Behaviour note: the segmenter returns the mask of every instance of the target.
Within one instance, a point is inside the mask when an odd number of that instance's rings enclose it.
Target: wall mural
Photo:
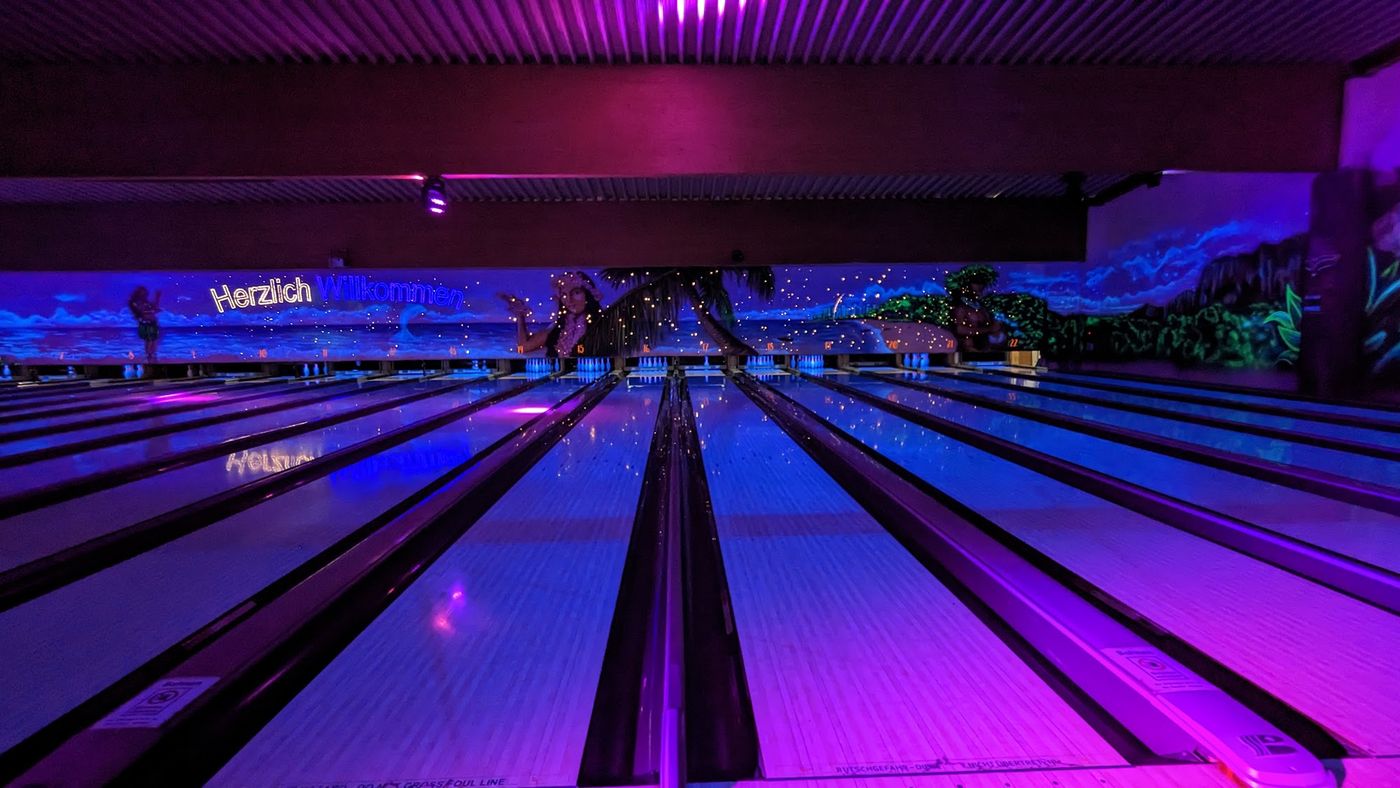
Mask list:
[[[969,266],[946,276],[939,291],[890,299],[871,312],[880,317],[929,321],[956,330],[972,305],[973,322],[986,327],[967,350],[1019,347],[1041,349],[1055,359],[1119,361],[1154,359],[1179,363],[1242,368],[1291,367],[1299,358],[1310,175],[1237,175],[1189,174],[1167,177],[1159,188],[1135,192],[1091,213],[1087,264],[1038,268]]]
[[[208,362],[295,360],[490,358],[524,355],[544,356],[759,353],[863,353],[953,349],[955,336],[938,326],[870,317],[865,313],[887,293],[928,291],[936,274],[924,266],[833,266],[814,268],[531,270],[507,269],[332,270],[267,272],[0,273],[0,354],[6,361],[39,363]]]
[[[1370,174],[1368,199],[1370,234],[1367,255],[1367,293],[1363,312],[1361,362],[1373,380],[1391,385],[1400,384],[1400,263],[1400,157],[1400,64],[1395,64],[1368,77],[1347,80],[1340,156],[1343,167],[1368,170]]]
[[[210,272],[0,273],[0,357],[9,362],[83,363],[279,361],[474,358],[528,356],[934,352],[1039,349],[1057,358],[1111,360],[1157,359],[1231,367],[1287,367],[1298,360],[1310,176],[1170,175],[1158,189],[1137,191],[1091,213],[1089,256],[1085,263],[785,266],[714,269],[344,269]],[[1381,367],[1394,363],[1400,295],[1396,265],[1396,214],[1377,223],[1369,349]]]
[[[1388,383],[1400,383],[1400,169],[1396,169],[1373,192],[1373,202],[1380,216],[1371,224],[1371,241],[1367,255],[1367,295],[1364,312],[1362,360],[1366,370],[1372,378]]]

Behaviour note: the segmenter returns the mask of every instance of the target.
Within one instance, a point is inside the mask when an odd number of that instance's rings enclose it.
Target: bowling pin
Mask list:
[[[10,366],[6,363],[0,371],[0,377],[7,380],[12,378],[12,372]]]
[[[302,377],[308,377],[310,373],[308,365],[303,364],[302,371],[301,373]]]

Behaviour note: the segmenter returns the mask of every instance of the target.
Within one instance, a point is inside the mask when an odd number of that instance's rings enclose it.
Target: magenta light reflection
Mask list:
[[[521,406],[513,409],[511,412],[523,414],[540,414],[548,411],[548,407],[542,406]]]
[[[217,394],[174,392],[146,398],[147,402],[163,404],[175,402],[189,402],[193,403],[214,401],[219,399]]]

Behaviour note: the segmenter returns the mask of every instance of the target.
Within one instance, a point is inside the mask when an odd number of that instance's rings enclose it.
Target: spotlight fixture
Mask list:
[[[445,214],[447,207],[447,198],[445,181],[439,176],[433,176],[426,179],[422,185],[421,196],[424,207],[430,214],[439,215]]]

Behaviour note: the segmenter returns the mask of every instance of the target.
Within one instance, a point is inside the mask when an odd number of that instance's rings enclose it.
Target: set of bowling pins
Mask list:
[[[311,365],[303,364],[301,377],[321,376],[323,373],[321,364],[313,364]]]
[[[559,370],[559,363],[558,359],[546,358],[526,358],[526,372],[532,374],[551,373]]]
[[[774,357],[770,355],[764,355],[749,357],[747,367],[755,369],[774,369]]]
[[[657,356],[643,356],[638,359],[638,370],[648,373],[664,373],[667,369],[669,365],[669,358]]]
[[[916,354],[901,354],[899,358],[900,360],[900,366],[916,369],[926,369],[931,366],[929,353],[918,353]]]
[[[823,356],[819,355],[800,355],[792,358],[792,365],[801,369],[822,369],[825,365]]]
[[[577,359],[576,370],[581,373],[598,374],[612,371],[611,359],[596,357],[582,357]]]
[[[138,379],[144,377],[144,367],[140,364],[126,364],[123,369],[123,377],[126,379]]]

